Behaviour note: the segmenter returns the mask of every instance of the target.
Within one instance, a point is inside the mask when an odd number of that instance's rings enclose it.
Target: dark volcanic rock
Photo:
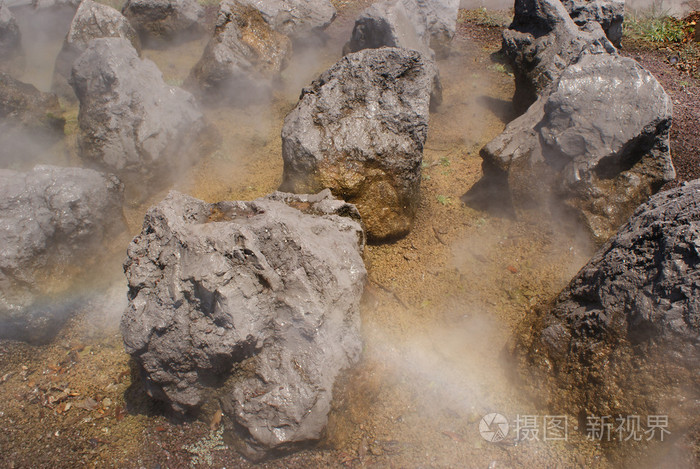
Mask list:
[[[673,425],[683,427],[683,423],[698,418],[700,407],[700,384],[697,379],[700,360],[700,179],[675,189],[657,194],[639,208],[620,230],[576,276],[535,328],[534,341],[529,348],[530,359],[542,367],[566,393],[573,400],[574,412],[585,412],[590,415],[640,415],[665,414]],[[554,401],[566,400],[553,396]]]
[[[675,175],[669,152],[669,134],[672,106],[669,97],[653,76],[631,59],[609,54],[586,54],[575,64],[568,67],[547,96],[543,96],[524,114],[509,124],[505,131],[482,149],[485,173],[503,178],[517,213],[547,208],[556,215],[562,202],[582,220],[599,241],[604,241],[625,221],[635,208]]]
[[[122,201],[122,185],[116,177],[87,169],[38,166],[26,173],[9,170],[0,170],[0,282],[0,338],[11,338],[40,342],[50,339],[69,312],[61,300],[61,293],[67,289],[73,275],[80,270],[79,265],[89,256],[94,256],[106,237],[124,229],[121,205]]]
[[[73,64],[78,57],[83,53],[92,39],[111,37],[119,37],[129,40],[138,52],[141,46],[137,34],[127,19],[118,11],[108,6],[89,0],[83,0],[75,14],[61,50],[56,60],[52,84],[52,91],[60,96],[75,100],[75,95],[68,81],[70,77]]]
[[[563,4],[577,25],[583,26],[590,22],[595,22],[599,23],[610,41],[617,47],[619,47],[623,32],[622,27],[624,16],[625,0],[562,0]]]
[[[367,48],[396,47],[416,50],[432,58],[435,52],[440,58],[449,55],[451,42],[455,34],[459,2],[455,0],[438,1],[426,0],[387,0],[372,5],[361,13],[355,23],[351,38],[344,48],[344,53],[355,52]]]
[[[4,71],[7,62],[18,56],[21,52],[21,35],[19,27],[15,18],[10,10],[6,5],[4,0],[0,0],[0,71]]]
[[[258,457],[268,450],[283,450],[319,437],[326,424],[334,382],[339,372],[357,361],[361,350],[359,306],[366,275],[361,255],[365,242],[356,209],[325,191],[315,196],[278,193],[250,202],[225,202],[211,204],[174,192],[147,212],[142,232],[129,246],[125,269],[129,285],[129,305],[122,319],[122,331],[127,352],[142,366],[147,393],[168,403],[176,411],[194,410],[207,401],[219,398],[226,427],[240,429],[240,448],[249,456]]]
[[[187,86],[203,93],[204,99],[211,102],[228,103],[245,103],[269,95],[272,82],[286,65],[292,48],[290,39],[283,34],[272,30],[259,11],[253,7],[235,0],[224,0],[220,5],[213,37],[207,45],[200,60],[193,69],[187,81]]]
[[[550,86],[555,83],[563,71],[580,57],[583,52],[602,53],[614,53],[615,49],[608,39],[598,23],[590,22],[580,29],[569,15],[567,11],[559,0],[516,0],[515,5],[515,14],[512,24],[503,33],[503,52],[510,61],[514,71],[516,88],[514,102],[517,109],[522,112],[540,96],[547,93]]]
[[[54,95],[40,92],[32,85],[21,82],[4,73],[0,73],[0,161],[3,166],[11,165],[16,166],[30,161],[34,161],[46,150],[64,137],[64,130],[65,120],[57,99]]]
[[[252,7],[259,11],[264,19],[273,30],[286,36],[295,41],[304,39],[327,28],[335,18],[336,11],[330,0],[241,0],[241,3]]]
[[[428,128],[430,92],[435,74],[433,64],[416,51],[403,49],[384,48],[365,50],[346,56],[303,90],[298,105],[285,119],[282,134],[282,153],[284,160],[284,172],[281,190],[299,193],[315,192],[329,187],[336,196],[356,205],[361,214],[369,237],[374,240],[384,240],[405,235],[410,230],[418,204],[423,150]]]
[[[123,15],[127,17],[131,23],[144,40],[168,41],[176,39],[187,39],[204,31],[204,8],[195,0],[127,0],[122,9]]]
[[[110,170],[139,177],[153,177],[163,180],[190,164],[208,150],[208,127],[191,94],[179,88],[166,85],[155,63],[141,59],[129,41],[119,38],[103,38],[91,41],[85,52],[75,61],[71,78],[71,84],[80,102],[79,122],[80,128],[79,143],[82,157]]]

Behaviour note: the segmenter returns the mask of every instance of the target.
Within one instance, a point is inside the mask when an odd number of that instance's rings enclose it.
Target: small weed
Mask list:
[[[452,205],[451,204],[452,202],[451,198],[443,195],[437,195],[436,198],[438,202],[444,206]]]
[[[179,78],[169,78],[165,80],[166,84],[176,87],[181,87],[183,84],[184,80]]]
[[[440,158],[440,163],[443,167],[447,167],[451,165],[449,158],[446,156],[444,156]]]
[[[212,451],[219,451],[228,449],[228,447],[223,440],[224,427],[222,424],[218,430],[212,431],[209,434],[193,444],[183,446],[183,449],[193,455],[191,461],[191,465],[205,465],[212,466],[213,464]]]
[[[428,174],[423,174],[422,176],[425,181],[429,181],[431,180],[431,176]]]
[[[623,24],[625,36],[634,39],[656,43],[675,43],[682,42],[685,36],[684,25],[682,21],[668,15],[668,12],[661,11],[654,7],[645,13],[639,14],[634,14],[627,18]]]

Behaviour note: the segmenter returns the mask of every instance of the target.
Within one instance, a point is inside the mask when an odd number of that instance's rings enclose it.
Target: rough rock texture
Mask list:
[[[355,23],[351,38],[344,48],[346,54],[367,48],[398,47],[417,50],[432,58],[436,52],[441,58],[449,55],[451,41],[455,34],[459,2],[455,0],[387,0],[372,5],[362,12]]]
[[[595,22],[599,23],[610,41],[617,47],[619,47],[623,32],[622,27],[624,19],[625,0],[562,0],[563,4],[576,24],[580,26],[583,26],[590,22]]]
[[[427,135],[431,84],[434,74],[432,62],[427,62],[418,51],[390,48],[364,50],[346,56],[304,89],[296,107],[285,119],[282,134],[282,154],[284,161],[282,190],[299,193],[315,192],[329,187],[336,196],[356,205],[361,214],[369,237],[373,240],[386,240],[405,235],[410,229],[418,205],[423,147]]]
[[[503,177],[517,214],[546,207],[555,213],[562,202],[582,220],[599,241],[604,241],[625,221],[635,208],[675,175],[669,152],[669,134],[672,106],[669,97],[654,77],[631,59],[609,54],[586,54],[575,64],[566,69],[548,96],[543,96],[524,114],[509,124],[502,133],[481,150],[485,171],[493,177]]]
[[[580,29],[571,18],[567,11],[559,0],[516,0],[515,5],[515,15],[512,24],[503,33],[503,42],[502,51],[510,61],[514,71],[516,88],[514,98],[514,103],[517,109],[523,112],[540,96],[548,93],[549,88],[569,65],[575,62],[583,52],[601,53],[605,52],[614,53],[615,49],[608,39],[598,23],[590,22]]]
[[[160,179],[167,179],[167,175],[185,167],[207,150],[206,142],[208,127],[191,94],[177,87],[168,86],[163,80],[162,75],[154,63],[148,60],[141,60],[130,42],[121,38],[102,38],[91,41],[86,50],[74,63],[71,79],[71,84],[80,102],[79,120],[80,130],[79,142],[82,158],[123,174],[130,173],[142,176],[152,175]]]
[[[365,241],[356,208],[323,192],[313,196],[278,193],[250,202],[207,203],[176,192],[148,211],[141,234],[130,243],[125,270],[129,285],[129,305],[122,319],[122,331],[127,352],[141,365],[149,394],[168,403],[176,411],[195,409],[211,398],[218,398],[227,428],[240,430],[240,449],[253,458],[269,450],[282,450],[319,437],[327,422],[333,383],[339,372],[357,361],[361,350],[359,306],[366,275],[361,255]]]
[[[64,10],[69,9],[76,10],[79,6],[82,0],[31,0],[32,7],[36,10]]]
[[[127,0],[122,9],[122,14],[128,18],[133,26],[145,41],[151,40],[162,41],[167,41],[175,39],[186,39],[204,31],[204,8],[195,0]]]
[[[224,0],[220,5],[213,37],[207,45],[200,60],[193,68],[186,85],[204,94],[204,99],[213,102],[246,102],[269,94],[272,80],[276,78],[285,66],[292,49],[290,39],[283,34],[272,30],[259,11],[253,7],[235,0]]]
[[[8,61],[14,58],[21,53],[21,34],[16,20],[14,16],[3,0],[0,0],[0,68],[4,68],[4,64]]]
[[[572,399],[575,413],[583,411],[590,415],[668,415],[670,423],[677,428],[700,415],[700,383],[697,378],[700,359],[700,179],[677,188],[657,194],[639,208],[622,228],[580,271],[535,328],[534,341],[527,352]]]
[[[32,85],[21,82],[4,73],[0,73],[0,162],[4,165],[16,165],[36,159],[40,153],[64,137],[65,120],[57,99],[54,95],[40,92]]]
[[[327,28],[335,18],[336,14],[335,8],[329,0],[241,0],[243,4],[248,5],[259,11],[264,19],[273,30],[287,36],[294,41],[302,40]]]
[[[110,37],[119,37],[129,40],[138,52],[141,47],[140,41],[135,31],[127,19],[118,11],[108,6],[89,0],[83,0],[80,5],[73,19],[61,50],[56,60],[52,84],[52,91],[58,95],[70,99],[76,99],[75,95],[68,81],[70,77],[73,64],[78,57],[83,53],[92,39]]]
[[[0,337],[41,342],[51,338],[68,313],[59,299],[83,261],[89,256],[95,255],[104,238],[124,228],[121,208],[122,198],[122,185],[116,177],[81,168],[62,168],[50,166],[36,166],[33,170],[26,173],[3,169],[0,176]]]

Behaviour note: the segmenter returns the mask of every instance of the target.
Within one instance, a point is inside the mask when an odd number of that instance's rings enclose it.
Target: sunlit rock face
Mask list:
[[[64,132],[65,120],[63,116],[63,112],[55,95],[41,92],[34,86],[15,79],[4,73],[0,73],[0,167],[8,167],[28,169],[41,160],[43,155],[55,144],[64,138]]]
[[[345,46],[345,53],[356,52],[365,48],[396,47],[417,50],[432,58],[436,53],[438,57],[445,57],[449,55],[452,40],[455,34],[459,4],[458,0],[389,0],[373,4],[362,12],[356,21],[350,40]]]
[[[516,15],[511,28],[505,31],[503,47],[512,61],[516,79],[516,104],[531,104],[525,113],[507,125],[503,133],[482,148],[484,186],[501,187],[504,198],[520,218],[545,217],[552,221],[563,220],[580,222],[595,241],[601,243],[608,239],[636,208],[675,176],[670,154],[669,137],[672,115],[671,100],[657,80],[634,60],[620,56],[604,35],[598,23],[593,20],[579,29],[560,2],[552,0],[524,0],[516,2]],[[482,197],[473,189],[466,199]]]
[[[119,37],[129,40],[138,52],[141,46],[139,38],[128,20],[118,11],[108,6],[89,0],[83,0],[76,12],[61,50],[56,60],[52,83],[52,91],[58,95],[75,101],[75,95],[68,81],[70,77],[73,63],[85,50],[89,42],[93,39],[109,37]]]
[[[133,26],[145,41],[153,41],[160,42],[187,39],[204,31],[204,20],[205,12],[203,7],[195,0],[127,0],[122,9],[122,14],[127,17]]]
[[[669,151],[669,135],[672,108],[670,99],[656,79],[632,59],[606,54],[586,54],[575,64],[566,69],[549,95],[542,97],[524,114],[509,124],[503,132],[481,150],[485,169],[509,191],[511,202],[518,216],[527,217],[530,212],[545,211],[556,217],[563,211],[571,212],[583,222],[597,240],[603,241],[613,234],[635,208],[675,175]]]
[[[270,97],[272,83],[286,66],[292,50],[291,40],[283,34],[272,29],[259,11],[252,6],[237,0],[225,0],[220,4],[214,33],[212,38],[207,45],[200,60],[193,68],[187,81],[187,87],[202,95],[203,100],[213,104],[246,103]]]
[[[123,317],[121,327],[126,349],[141,367],[147,392],[180,412],[196,409],[215,399],[223,411],[225,428],[236,429],[239,449],[252,458],[292,448],[321,436],[329,412],[334,382],[340,371],[358,361],[361,349],[359,304],[367,275],[362,260],[364,237],[356,207],[333,198],[328,190],[313,196],[278,193],[250,202],[224,202],[212,204],[175,192],[147,212],[142,232],[131,242],[124,267],[129,285],[129,305]]]
[[[329,0],[241,0],[242,4],[250,6],[258,10],[271,29],[288,37],[293,41],[302,41],[327,28],[335,18],[336,14],[335,8]]]
[[[179,88],[167,85],[163,80],[161,73],[153,62],[141,59],[129,41],[121,38],[104,38],[91,41],[86,50],[74,63],[71,79],[71,84],[80,102],[80,109],[78,119],[80,128],[79,141],[81,156],[87,162],[127,176],[162,183],[195,161],[209,148],[209,129],[191,94]]]
[[[39,342],[45,342],[53,337],[74,306],[64,300],[64,293],[70,289],[75,276],[93,260],[100,258],[100,248],[106,239],[124,230],[122,210],[122,185],[116,177],[88,169],[47,166],[36,166],[31,172],[20,172],[4,169],[0,170],[0,337]]]
[[[346,56],[303,90],[297,107],[286,117],[282,132],[282,151],[284,162],[282,190],[301,193],[330,188],[336,196],[356,205],[362,216],[369,238],[373,240],[389,240],[409,233],[418,204],[423,147],[427,135],[430,103],[436,72],[433,64],[416,51],[392,48],[365,50]]]
[[[638,209],[614,237],[600,249],[560,295],[553,307],[542,314],[541,320],[535,322],[532,342],[522,352],[543,371],[555,386],[548,399],[562,407],[569,406],[574,413],[583,412],[589,415],[667,415],[674,428],[684,428],[697,421],[700,386],[697,380],[700,357],[700,179],[675,189],[658,193]]]
[[[623,34],[622,26],[624,19],[625,0],[561,0],[563,4],[576,24],[582,26],[590,22],[595,22],[599,23],[610,41],[618,48]]]

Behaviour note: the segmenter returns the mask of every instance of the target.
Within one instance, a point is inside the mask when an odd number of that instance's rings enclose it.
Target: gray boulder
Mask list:
[[[69,29],[62,48],[57,57],[53,74],[52,91],[58,95],[75,101],[76,97],[68,81],[71,74],[73,63],[85,50],[92,39],[110,37],[119,37],[129,40],[137,51],[140,51],[141,46],[139,38],[129,22],[120,12],[106,5],[89,0],[83,0],[76,12]]]
[[[365,50],[347,55],[303,90],[298,105],[286,116],[282,131],[283,181],[281,190],[299,193],[315,192],[328,187],[336,196],[356,205],[361,214],[369,239],[386,240],[408,234],[418,205],[423,149],[428,129],[430,92],[435,74],[433,64],[416,51],[392,48]]]
[[[122,9],[122,14],[129,19],[132,25],[141,36],[144,41],[151,41],[160,42],[174,40],[185,40],[200,34],[204,31],[204,20],[205,12],[203,7],[195,0],[127,0]]]
[[[604,241],[622,224],[638,205],[675,176],[669,152],[669,134],[672,105],[669,97],[655,78],[632,59],[606,54],[584,54],[576,63],[566,68],[549,95],[541,97],[527,112],[509,124],[501,134],[483,148],[484,172],[495,178],[502,178],[502,185],[507,187],[516,213],[523,214],[531,210],[548,210],[557,217],[562,209],[582,220],[598,241]]]
[[[253,7],[237,0],[225,0],[220,4],[213,37],[207,45],[200,60],[195,66],[187,79],[186,86],[196,92],[201,93],[204,100],[213,103],[245,103],[269,95],[272,84],[286,65],[292,48],[290,39],[283,34],[272,30],[259,11]]]
[[[576,24],[580,26],[583,26],[590,22],[595,22],[599,23],[610,41],[618,48],[622,37],[622,25],[624,20],[625,0],[562,0],[563,4]]]
[[[356,209],[325,192],[315,195],[274,194],[251,202],[223,202],[212,205],[174,191],[147,212],[142,231],[130,245],[124,266],[129,286],[129,305],[122,319],[121,328],[126,349],[142,368],[147,392],[179,412],[198,408],[217,398],[223,411],[225,428],[240,430],[236,443],[247,456],[260,457],[267,451],[281,451],[318,438],[326,425],[334,382],[340,371],[358,361],[361,350],[359,304],[367,274],[362,259],[364,236]]]
[[[598,23],[592,22],[586,23],[582,29],[578,27],[559,0],[516,0],[515,5],[515,14],[512,24],[503,33],[502,51],[510,62],[514,71],[516,88],[514,98],[514,104],[519,111],[524,112],[540,95],[547,94],[550,86],[557,81],[562,72],[585,52],[596,53],[614,53],[615,49]]]
[[[396,47],[416,50],[432,58],[436,55],[443,57],[449,55],[450,44],[455,34],[459,2],[455,0],[387,0],[374,4],[362,12],[355,23],[351,38],[344,48],[344,54],[355,52],[367,48]]]
[[[0,170],[0,282],[0,338],[10,338],[43,343],[53,337],[70,311],[70,302],[62,297],[87,261],[99,256],[98,251],[104,240],[124,229],[122,210],[122,185],[116,177],[81,168],[62,168],[51,166],[37,166],[27,173],[4,169]]]
[[[64,138],[65,118],[55,95],[41,92],[32,85],[21,82],[4,73],[0,73],[0,165],[5,166],[19,167],[31,164],[30,168],[55,144]]]
[[[336,11],[330,0],[241,0],[242,4],[250,6],[259,11],[266,22],[270,25],[271,29],[284,35],[295,41],[302,40],[326,29],[336,17]]]
[[[19,27],[15,18],[8,6],[6,5],[4,0],[0,0],[0,67],[1,71],[6,71],[5,69],[8,61],[12,60],[21,53],[21,35]]]
[[[55,11],[62,10],[60,11],[71,10],[75,11],[79,6],[82,0],[31,0],[31,5],[33,9],[40,11]]]
[[[146,177],[162,181],[186,167],[211,148],[209,129],[191,94],[179,88],[167,85],[155,64],[148,60],[141,60],[130,42],[121,38],[92,39],[85,52],[74,62],[71,78],[71,84],[80,102],[78,120],[80,128],[79,142],[81,158],[122,175],[133,175],[140,179]]]
[[[700,386],[697,380],[700,358],[700,179],[677,188],[657,194],[640,206],[620,231],[601,248],[560,295],[551,309],[535,322],[534,339],[525,352],[557,384],[550,398],[562,405],[573,405],[573,413],[584,412],[589,415],[642,415],[665,414],[676,428],[682,428],[699,416]],[[566,393],[555,392],[558,388],[567,389]],[[566,394],[567,399],[559,399],[560,394]]]

